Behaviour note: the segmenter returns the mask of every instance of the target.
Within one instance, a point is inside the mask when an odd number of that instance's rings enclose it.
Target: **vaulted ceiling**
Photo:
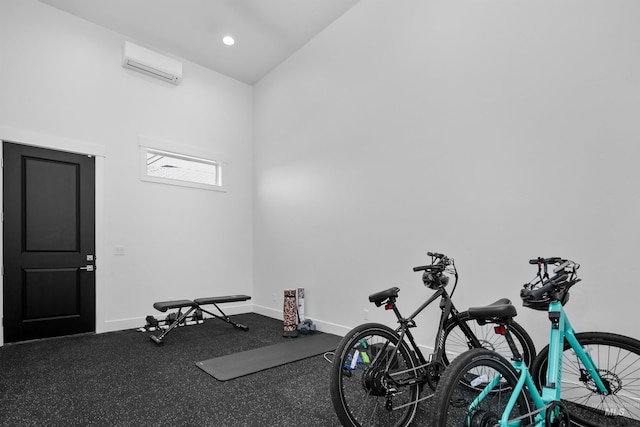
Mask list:
[[[358,2],[357,0],[39,0],[44,3],[124,35],[133,42],[163,53],[181,57],[248,84],[254,84]],[[231,35],[235,40],[234,46],[226,46],[221,39],[226,35]]]

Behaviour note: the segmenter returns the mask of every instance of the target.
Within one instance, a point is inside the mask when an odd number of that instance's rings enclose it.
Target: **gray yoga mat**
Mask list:
[[[296,338],[289,338],[286,342],[202,361],[196,362],[196,366],[220,381],[225,381],[310,357],[329,351],[334,351],[342,338],[335,335],[323,333],[318,333],[313,335],[303,336]]]

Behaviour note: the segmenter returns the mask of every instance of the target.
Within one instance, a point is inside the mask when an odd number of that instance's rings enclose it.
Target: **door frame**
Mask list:
[[[21,129],[0,126],[0,142],[11,142],[23,145],[45,148],[85,155],[91,155],[95,157],[95,242],[96,270],[95,274],[96,306],[96,333],[105,332],[105,319],[104,306],[99,302],[103,301],[104,281],[105,275],[100,267],[108,265],[103,258],[107,253],[104,249],[104,169],[106,154],[106,149],[104,145]],[[4,303],[3,299],[4,287],[4,277],[0,275],[0,320],[4,315]],[[4,228],[0,225],[0,260],[3,260],[3,236]],[[0,200],[4,201],[3,186],[3,173],[0,173]],[[0,346],[4,346],[4,326],[0,323]],[[0,157],[2,157],[2,150],[0,145]]]

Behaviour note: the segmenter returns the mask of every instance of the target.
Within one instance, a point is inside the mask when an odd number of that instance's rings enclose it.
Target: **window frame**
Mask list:
[[[223,184],[223,172],[226,168],[226,162],[219,160],[219,156],[215,156],[211,153],[191,147],[184,146],[144,137],[140,137],[140,177],[141,181],[177,186],[221,192],[228,191]],[[214,165],[216,169],[215,185],[155,176],[148,174],[148,163],[147,161],[149,153],[165,155],[164,156],[178,159]]]

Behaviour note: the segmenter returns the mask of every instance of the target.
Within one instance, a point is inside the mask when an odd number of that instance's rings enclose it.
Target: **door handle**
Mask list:
[[[88,265],[84,267],[80,267],[79,269],[81,270],[85,270],[89,272],[95,271],[94,270],[94,265]]]

